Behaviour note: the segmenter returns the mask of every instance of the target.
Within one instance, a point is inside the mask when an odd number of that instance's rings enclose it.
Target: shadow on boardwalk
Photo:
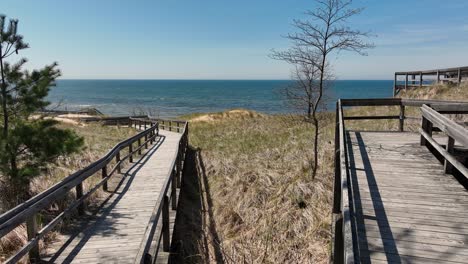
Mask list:
[[[347,131],[347,162],[349,166],[349,176],[353,193],[353,219],[352,223],[354,246],[358,246],[360,261],[364,263],[376,262],[407,263],[445,263],[449,261],[460,263],[467,263],[468,249],[468,231],[467,226],[468,192],[453,175],[445,174],[443,166],[425,146],[420,146],[419,134],[411,133],[369,132]]]
[[[220,241],[213,215],[212,200],[204,163],[200,154],[200,150],[190,147],[187,152],[185,167],[179,204],[175,226],[174,235],[172,239],[172,245],[170,263],[202,263],[210,258],[210,252],[212,250],[216,263],[224,263],[223,253],[220,245]]]
[[[124,215],[121,213],[116,213],[112,211],[125,195],[129,189],[136,175],[147,162],[154,153],[158,150],[165,140],[165,136],[158,136],[156,143],[147,150],[136,162],[130,164],[123,174],[117,174],[109,180],[109,184],[115,183],[116,187],[108,188],[115,190],[96,207],[89,210],[91,214],[80,219],[76,226],[68,231],[68,238],[60,247],[57,251],[50,255],[49,263],[55,263],[62,254],[67,251],[66,257],[61,263],[71,263],[93,235],[100,234],[103,236],[116,237],[124,237],[124,235],[119,236],[119,230],[113,227],[113,221],[124,218],[133,219],[134,215]]]

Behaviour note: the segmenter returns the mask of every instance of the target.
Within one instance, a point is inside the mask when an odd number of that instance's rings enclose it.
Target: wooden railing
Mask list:
[[[352,192],[348,173],[346,143],[346,133],[343,113],[342,100],[338,100],[336,107],[335,145],[335,175],[334,190],[333,213],[333,223],[332,230],[334,237],[332,244],[333,251],[332,256],[332,263],[354,263],[355,257],[355,252],[360,252],[355,249],[356,245],[353,241],[353,234],[357,234],[352,229],[351,221],[354,214],[352,213],[353,207],[349,204],[352,199]]]
[[[186,153],[188,145],[188,122],[184,121],[155,119],[149,118],[149,120],[156,121],[161,124],[162,129],[172,131],[176,131],[182,134],[179,144],[178,150],[171,165],[172,169],[165,181],[152,214],[142,241],[142,246],[138,255],[134,263],[155,263],[160,248],[161,240],[162,238],[162,250],[169,253],[170,247],[169,205],[172,210],[177,210],[177,188],[181,188],[181,178],[184,170]],[[157,233],[157,226],[161,226],[161,232]],[[162,218],[162,223],[160,222],[160,218]]]
[[[422,128],[419,130],[421,134],[421,145],[432,146],[443,158],[445,173],[452,173],[454,168],[458,170],[465,178],[468,178],[468,170],[465,165],[458,161],[453,154],[455,142],[461,143],[463,147],[468,148],[468,130],[454,121],[443,115],[439,112],[427,105],[423,105],[421,108],[423,119],[422,124]],[[432,137],[432,133],[435,128],[447,135],[447,144],[445,145],[445,149]],[[455,108],[453,107],[449,107],[441,105],[434,107],[437,109],[445,109],[449,108],[454,114]],[[466,109],[468,107],[462,106],[460,110]],[[458,114],[460,111],[456,111]]]
[[[5,263],[15,263],[29,252],[30,262],[39,262],[40,258],[38,245],[39,241],[68,215],[77,210],[79,214],[84,214],[84,203],[85,199],[102,187],[106,192],[108,180],[113,176],[116,171],[120,173],[122,163],[128,159],[131,163],[136,152],[140,154],[143,148],[148,148],[148,144],[152,144],[158,135],[158,122],[153,120],[148,120],[148,128],[134,136],[119,143],[115,146],[103,157],[85,168],[74,173],[63,179],[63,180],[12,209],[0,215],[0,238],[3,237],[15,228],[26,222],[28,241],[21,249],[8,259]],[[65,197],[75,187],[76,199],[72,203],[38,231],[38,213],[42,210],[47,210],[52,203]],[[102,178],[98,183],[85,192],[83,185],[84,181],[99,172],[101,172]],[[128,153],[122,157],[121,153],[124,149],[128,149]],[[115,163],[113,167],[109,167],[114,159]],[[138,120],[133,120],[134,123],[143,122]],[[133,147],[136,142],[137,146]]]
[[[456,68],[451,68],[431,70],[421,71],[395,72],[394,79],[394,84],[393,95],[395,96],[403,89],[414,88],[418,87],[429,86],[435,83],[455,83],[460,85],[464,78],[468,78],[468,67],[458,67]],[[405,76],[404,83],[400,85],[401,81],[397,78],[400,76]],[[428,76],[431,76],[432,78],[428,80],[423,79]],[[415,77],[418,76],[418,78]],[[411,79],[408,78],[411,77]]]
[[[405,107],[421,107],[422,115],[421,144],[431,144],[444,158],[446,172],[451,172],[453,167],[460,171],[468,179],[468,169],[452,155],[454,142],[459,142],[468,148],[468,130],[442,114],[468,114],[468,102],[458,101],[424,100],[392,98],[384,98],[382,99],[344,99],[338,100],[336,107],[335,148],[335,168],[332,235],[332,250],[331,263],[353,263],[359,260],[359,243],[358,232],[354,228],[352,222],[356,223],[354,219],[354,208],[355,208],[352,182],[349,177],[348,171],[347,152],[346,148],[348,144],[346,138],[345,120],[399,120],[399,131],[404,132],[404,121],[408,118],[405,114]],[[363,106],[399,106],[400,110],[398,115],[366,116],[345,116],[343,108],[348,107],[360,107]],[[442,131],[448,135],[448,142],[445,149],[431,137],[434,130]]]

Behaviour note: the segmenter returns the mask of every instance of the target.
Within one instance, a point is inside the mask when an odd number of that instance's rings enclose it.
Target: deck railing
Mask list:
[[[120,173],[122,163],[128,159],[131,163],[136,152],[141,153],[142,148],[148,148],[148,144],[152,144],[158,135],[158,122],[154,120],[148,120],[148,128],[134,136],[122,141],[115,146],[104,156],[83,169],[76,172],[68,176],[58,183],[31,198],[25,202],[6,212],[0,216],[0,238],[6,235],[15,228],[26,222],[28,238],[28,242],[15,254],[5,261],[5,263],[16,263],[29,252],[30,262],[40,262],[39,245],[39,241],[58,224],[63,221],[65,216],[69,215],[76,210],[80,214],[84,214],[84,201],[101,187],[107,192],[107,182],[113,176],[116,171]],[[56,201],[65,197],[75,187],[76,199],[72,203],[38,231],[38,213],[42,210],[48,209],[51,204]],[[86,179],[101,171],[102,178],[100,181],[85,192],[83,185]],[[128,149],[128,153],[122,157],[121,153],[124,149]],[[115,158],[115,164],[111,167],[111,163]],[[142,122],[137,119],[132,122]],[[137,144],[135,150],[133,147],[136,142]]]
[[[335,150],[335,170],[332,232],[332,246],[331,263],[352,263],[359,262],[359,240],[355,224],[354,199],[352,182],[349,177],[347,155],[347,146],[345,120],[399,120],[398,131],[403,132],[405,121],[408,117],[405,113],[405,107],[421,107],[422,115],[421,144],[426,144],[426,141],[436,149],[444,158],[446,171],[450,173],[453,166],[468,178],[468,169],[452,155],[454,141],[459,142],[468,148],[468,130],[442,114],[468,114],[468,102],[458,101],[426,100],[391,98],[383,98],[381,99],[339,99],[336,105]],[[399,106],[399,115],[365,116],[345,116],[344,107],[361,107],[363,106]],[[448,143],[445,150],[432,138],[432,132],[437,130],[446,133],[448,137]]]
[[[186,152],[188,147],[188,121],[168,120],[149,118],[149,120],[157,121],[163,129],[180,133],[182,134],[179,144],[178,150],[176,153],[171,166],[172,168],[165,181],[152,214],[142,241],[142,246],[139,253],[134,263],[155,263],[160,249],[161,247],[164,252],[170,252],[170,244],[169,205],[171,205],[171,210],[177,210],[177,188],[181,188],[181,180],[184,169]],[[159,225],[161,228],[161,232],[156,232]],[[162,219],[162,223],[160,222],[160,218]],[[161,245],[161,239],[162,241],[162,248]]]
[[[332,263],[354,263],[355,257],[357,257],[354,253],[359,251],[355,249],[356,245],[353,241],[353,234],[351,222],[354,214],[352,212],[353,208],[350,202],[352,200],[352,193],[348,173],[346,146],[346,133],[344,121],[342,101],[338,100],[336,107],[335,145],[335,176],[334,191],[333,214],[333,225],[332,229],[334,236],[332,243],[333,250],[332,257]]]
[[[435,83],[455,83],[460,85],[464,79],[468,77],[468,67],[459,67],[455,68],[451,68],[431,70],[421,71],[395,72],[394,79],[394,83],[393,96],[396,96],[401,90],[405,89],[421,87],[425,86],[429,86]],[[403,81],[399,80],[398,76],[404,76],[405,78]],[[424,80],[427,76],[433,77],[432,78]],[[411,77],[411,79],[408,78]],[[400,83],[403,82],[403,84]]]
[[[423,105],[421,108],[423,119],[422,124],[422,128],[420,128],[421,138],[421,145],[432,146],[443,158],[445,173],[452,173],[454,168],[458,170],[465,178],[468,178],[468,170],[465,165],[458,161],[454,155],[453,156],[455,142],[461,143],[463,147],[468,148],[468,130],[454,121],[443,115],[435,109],[440,109],[440,111],[451,111],[451,113],[465,113],[468,108],[467,106],[457,106],[460,111],[456,111],[455,107],[440,105],[434,107],[434,109],[427,105]],[[445,149],[433,138],[432,133],[435,128],[447,135],[447,144],[445,145]]]

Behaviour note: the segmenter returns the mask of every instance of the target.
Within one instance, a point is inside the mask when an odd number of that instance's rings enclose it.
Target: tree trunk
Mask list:
[[[312,116],[314,125],[315,126],[314,135],[314,145],[313,149],[314,153],[313,162],[311,168],[312,166],[312,179],[315,179],[317,173],[318,167],[318,149],[319,129],[319,124],[315,111]]]
[[[3,128],[3,135],[5,139],[8,135],[8,121],[7,102],[7,89],[5,81],[4,71],[3,62],[3,53],[1,45],[0,46],[0,66],[2,82],[1,87],[2,101],[3,121],[4,121]]]

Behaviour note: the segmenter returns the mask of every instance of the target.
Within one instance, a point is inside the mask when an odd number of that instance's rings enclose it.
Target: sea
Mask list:
[[[292,83],[288,80],[71,80],[59,79],[55,87],[52,87],[47,99],[51,103],[49,108],[64,110],[78,110],[84,108],[95,108],[107,115],[117,116],[148,113],[154,116],[165,117],[175,117],[190,113],[218,112],[238,108],[247,109],[270,114],[288,113],[296,111],[286,103],[280,91]],[[325,94],[325,103],[321,111],[332,110],[334,104],[338,98],[381,98],[392,97],[393,80],[338,80],[331,83]]]

